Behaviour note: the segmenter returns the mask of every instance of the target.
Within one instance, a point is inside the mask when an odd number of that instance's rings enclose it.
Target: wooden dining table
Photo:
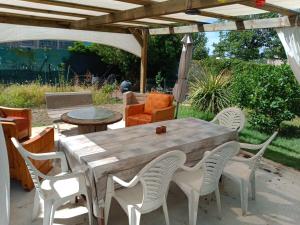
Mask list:
[[[110,173],[128,181],[134,177],[139,171],[143,167],[152,160],[160,155],[173,150],[180,150],[187,154],[187,159],[186,164],[192,166],[194,165],[202,158],[205,151],[209,151],[220,145],[229,141],[236,140],[238,137],[237,132],[213,123],[193,118],[185,118],[160,122],[101,132],[92,133],[64,138],[61,141],[61,145],[68,159],[69,164],[72,170],[85,169],[87,175],[89,188],[93,203],[93,212],[96,217],[102,217],[101,209],[103,209],[106,189],[107,178]],[[167,127],[167,132],[163,134],[155,134],[156,127],[163,125]]]

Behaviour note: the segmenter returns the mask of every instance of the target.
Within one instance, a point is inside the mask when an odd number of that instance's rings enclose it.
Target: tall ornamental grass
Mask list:
[[[71,92],[90,91],[92,92],[94,104],[100,104],[113,103],[114,99],[112,98],[112,94],[116,87],[115,85],[104,85],[102,88],[98,89],[96,87],[76,86],[66,84],[62,86],[53,86],[45,84],[41,84],[38,82],[34,82],[29,84],[14,84],[8,85],[0,84],[0,105],[8,107],[26,107],[31,108],[42,107],[45,103],[45,92]]]
[[[215,114],[222,110],[230,105],[230,94],[231,96],[230,87],[230,73],[226,70],[221,71],[219,74],[216,74],[206,67],[197,68],[199,70],[192,69],[190,76],[190,90],[189,97],[191,104],[193,107],[202,111],[213,113]]]

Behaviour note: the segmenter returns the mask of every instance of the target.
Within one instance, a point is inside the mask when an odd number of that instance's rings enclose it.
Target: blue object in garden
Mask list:
[[[132,83],[130,81],[126,80],[125,80],[121,82],[120,87],[121,93],[128,92],[126,91],[131,91],[132,85]]]

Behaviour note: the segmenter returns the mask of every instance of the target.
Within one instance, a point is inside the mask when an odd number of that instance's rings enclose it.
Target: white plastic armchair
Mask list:
[[[220,146],[209,152],[205,152],[203,159],[199,162],[192,168],[183,166],[181,171],[176,172],[173,180],[182,190],[186,195],[188,199],[189,205],[189,225],[196,225],[197,221],[198,205],[200,196],[208,195],[209,194],[215,192],[219,215],[221,218],[221,205],[219,189],[219,181],[224,167],[228,161],[231,158],[238,153],[239,149],[239,143],[233,141],[224,144]]]
[[[236,107],[229,107],[231,108],[227,108],[218,113],[214,119],[210,122],[216,123],[222,126],[224,126],[230,129],[235,130],[239,132],[244,128],[245,122],[245,116],[241,109],[240,109]]]
[[[175,171],[183,165],[186,159],[186,157],[184,153],[180,151],[173,151],[162,155],[148,164],[129,182],[125,182],[117,177],[110,175],[108,179],[105,206],[105,224],[107,225],[111,202],[112,197],[116,199],[128,216],[129,220],[129,225],[139,225],[141,214],[148,213],[161,207],[162,205],[165,216],[166,224],[169,225],[169,220],[166,199],[170,182]],[[115,190],[114,183],[121,185],[124,189]]]
[[[87,205],[89,217],[89,224],[92,224],[92,214],[90,201],[87,190],[86,184],[86,180],[83,172],[68,173],[68,168],[67,161],[63,152],[55,152],[39,154],[34,154],[25,150],[21,144],[14,138],[11,139],[17,149],[24,159],[36,189],[34,203],[32,218],[34,220],[38,215],[40,211],[41,206],[44,205],[44,212],[43,225],[52,225],[54,217],[55,212],[58,207],[72,200],[76,197],[81,195],[85,195],[87,200]],[[61,171],[63,172],[55,176],[49,176],[42,173],[33,166],[31,160],[47,160],[50,159],[60,159],[61,163]],[[42,181],[39,180],[42,178]]]
[[[269,145],[274,139],[279,132],[275,132],[268,140],[261,144],[257,145],[252,144],[240,143],[240,148],[243,149],[254,150],[258,150],[257,154],[250,158],[235,157],[224,167],[223,175],[236,182],[240,185],[240,191],[241,201],[242,215],[246,215],[248,207],[248,202],[249,182],[251,186],[252,198],[254,201],[256,197],[255,178],[255,172],[259,165],[264,153]]]

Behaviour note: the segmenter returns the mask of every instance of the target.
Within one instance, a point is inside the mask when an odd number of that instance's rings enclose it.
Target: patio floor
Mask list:
[[[257,172],[257,201],[249,200],[249,211],[246,217],[241,216],[240,202],[238,186],[225,178],[224,183],[221,189],[222,213],[222,220],[217,219],[217,210],[215,200],[210,198],[201,198],[199,205],[198,224],[205,225],[237,225],[241,224],[254,225],[300,225],[300,172],[279,165],[266,160],[264,160],[262,166]],[[31,223],[31,215],[33,204],[34,191],[28,192],[24,191],[18,183],[13,182],[11,189],[11,225],[37,225],[42,224],[42,215],[35,221]],[[184,194],[175,185],[171,185],[168,200],[170,223],[173,225],[188,225],[188,209],[187,200]],[[79,225],[88,224],[87,211],[80,203],[73,205],[67,205],[56,212],[54,224]],[[109,223],[111,225],[127,225],[128,221],[127,217],[118,204],[113,200]],[[161,208],[152,213],[146,214],[142,218],[141,224],[150,225],[164,225],[165,223],[163,214]],[[77,133],[73,126],[65,125],[62,127],[70,133]],[[124,123],[122,121],[109,128],[112,129],[123,127]],[[43,128],[35,128],[34,133],[39,132]]]

